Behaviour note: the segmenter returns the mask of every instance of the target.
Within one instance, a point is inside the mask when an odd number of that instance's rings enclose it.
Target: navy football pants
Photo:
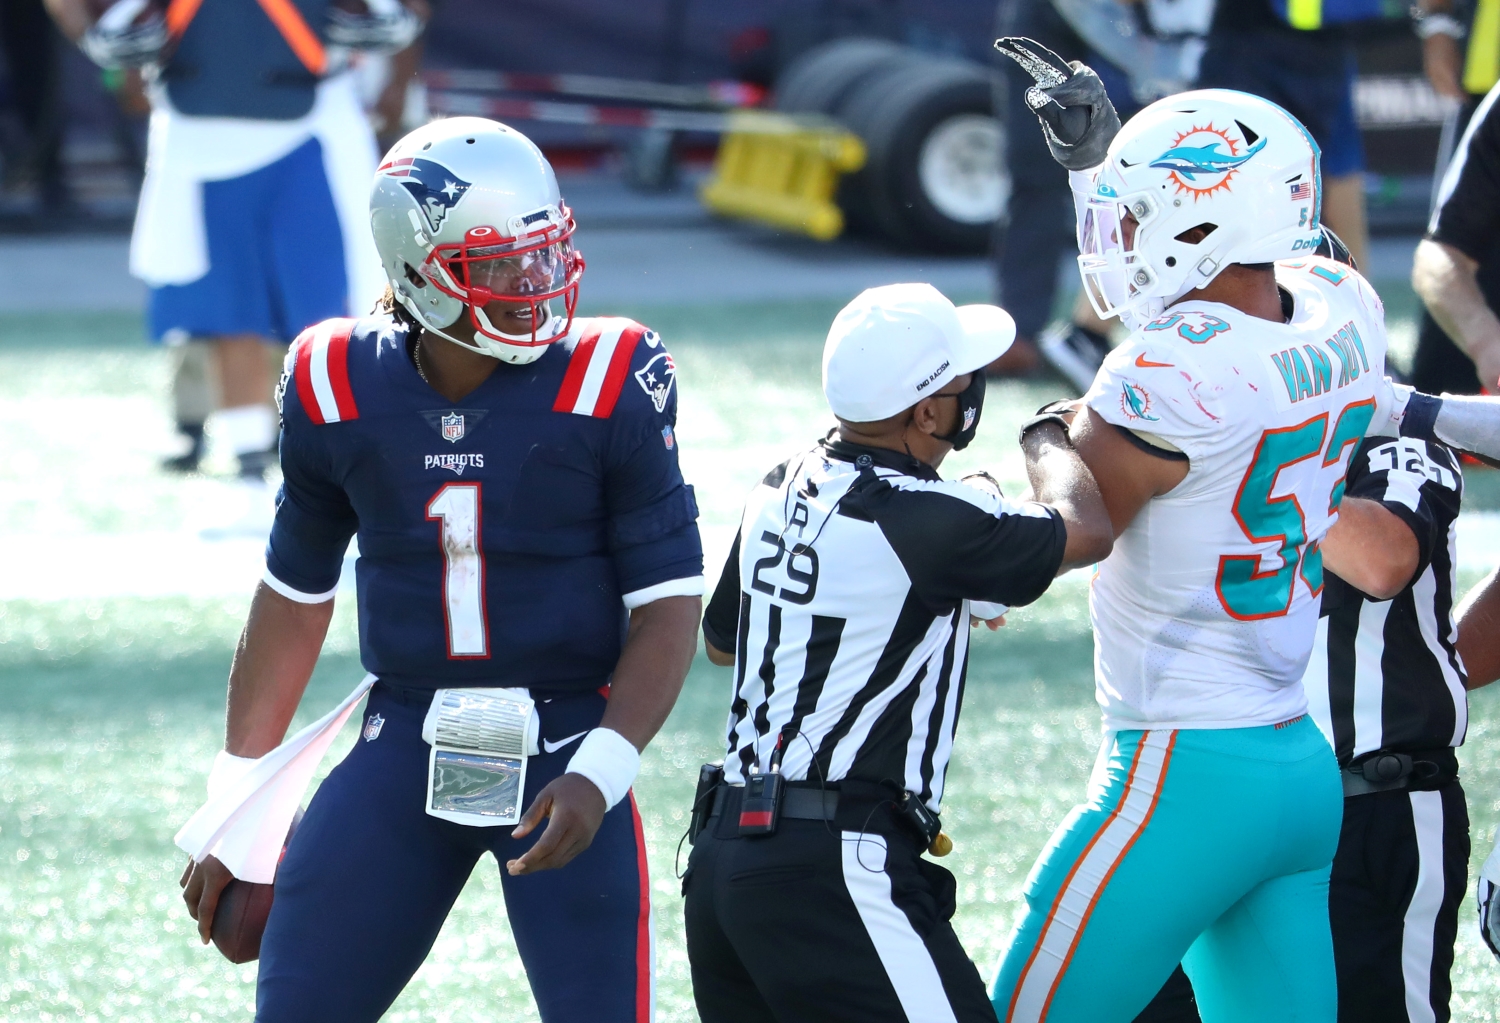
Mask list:
[[[278,871],[274,904],[263,940],[257,994],[257,1023],[357,1023],[378,1020],[420,966],[478,859],[488,849],[499,860],[509,922],[544,1022],[645,1023],[651,1010],[651,923],[643,831],[632,797],[609,811],[591,846],[563,869],[517,878],[505,874],[503,864],[528,849],[542,832],[514,841],[509,827],[475,828],[430,817],[424,812],[428,746],[420,736],[431,693],[375,685],[363,719],[384,718],[376,739],[357,738],[353,750],[319,787]],[[542,739],[558,742],[599,724],[605,697],[590,693],[538,703]],[[528,760],[525,803],[565,768],[578,739]]]

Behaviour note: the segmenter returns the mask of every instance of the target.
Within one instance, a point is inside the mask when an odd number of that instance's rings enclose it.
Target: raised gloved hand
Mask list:
[[[1004,37],[995,42],[995,48],[1018,63],[1038,83],[1027,90],[1026,103],[1042,122],[1048,145],[1055,160],[1068,170],[1081,171],[1097,166],[1104,161],[1109,145],[1122,126],[1102,82],[1094,71],[1080,62],[1067,62],[1045,46],[1026,37]]]
[[[85,55],[102,68],[136,67],[155,62],[168,41],[169,36],[162,7],[151,0],[117,0],[80,38],[79,45]]]

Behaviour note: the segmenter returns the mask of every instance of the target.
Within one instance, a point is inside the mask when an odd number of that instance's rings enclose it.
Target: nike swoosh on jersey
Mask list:
[[[544,739],[541,744],[544,752],[548,754],[554,753],[587,734],[586,729],[564,739],[555,742]]]
[[[1145,358],[1144,353],[1140,353],[1135,361],[1135,365],[1140,368],[1172,368],[1173,364],[1151,361]]]

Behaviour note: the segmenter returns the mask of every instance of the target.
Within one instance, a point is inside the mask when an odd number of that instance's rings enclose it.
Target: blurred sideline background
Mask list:
[[[0,766],[0,1017],[16,1019],[244,1019],[253,1011],[255,964],[235,967],[198,945],[175,884],[183,861],[170,838],[201,798],[205,770],[222,742],[224,677],[261,563],[263,537],[215,535],[213,525],[235,514],[232,457],[212,444],[201,473],[174,477],[157,466],[174,448],[167,351],[143,343],[143,287],[125,269],[144,144],[144,122],[115,101],[119,78],[101,72],[43,25],[53,58],[37,120],[10,44],[0,82]],[[903,280],[929,280],[958,302],[992,300],[995,275],[983,245],[900,240],[868,218],[831,241],[709,213],[696,194],[713,167],[719,132],[673,128],[660,111],[718,117],[731,105],[775,104],[778,73],[809,47],[849,34],[887,39],[931,57],[961,57],[988,76],[994,3],[962,0],[755,3],[447,0],[437,5],[425,42],[429,86],[408,89],[404,117],[479,103],[537,139],[554,159],[588,259],[579,312],[632,315],[663,333],[680,367],[682,467],[699,494],[710,586],[718,574],[745,494],[764,471],[831,425],[819,388],[820,345],[833,313],[863,287]],[[958,847],[944,863],[960,878],[957,932],[987,978],[1006,940],[1027,870],[1047,836],[1080,795],[1098,742],[1084,576],[1075,572],[997,633],[977,632],[944,820]],[[1367,270],[1387,303],[1395,365],[1410,359],[1419,308],[1408,282],[1412,251],[1425,220],[1445,106],[1426,84],[1410,24],[1396,17],[1361,29],[1358,111],[1370,162],[1366,191],[1374,240]],[[647,754],[637,792],[647,822],[658,938],[659,1019],[694,1020],[673,861],[699,763],[718,757],[729,675],[698,658],[674,716]],[[506,927],[495,863],[483,859],[427,963],[387,1017],[394,1020],[531,1020],[536,1013]],[[1011,494],[1025,485],[1013,431],[1033,409],[1069,386],[1044,378],[993,383],[979,440],[944,466],[949,475],[987,468]],[[1500,821],[1500,696],[1476,692],[1463,762],[1477,869]],[[1500,562],[1500,474],[1472,470],[1460,525],[1461,592]],[[1471,897],[1461,916],[1453,1018],[1476,1022],[1500,1015],[1500,970],[1477,936]],[[352,591],[345,593],[297,725],[319,716],[360,675]],[[558,82],[493,75],[573,74],[696,88],[724,82],[713,103],[558,93]],[[956,172],[953,206],[979,234],[990,228],[974,211],[1008,192],[999,159]],[[1064,262],[1055,314],[1071,310],[1077,274]],[[459,70],[489,72],[481,89],[450,88]],[[24,4],[0,0],[12,33]],[[1005,134],[995,121],[964,141]]]

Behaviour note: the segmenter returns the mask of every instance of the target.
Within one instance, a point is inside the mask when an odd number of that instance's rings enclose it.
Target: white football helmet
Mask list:
[[[1154,102],[1130,119],[1111,143],[1106,161],[1097,172],[1093,190],[1080,212],[1080,269],[1088,299],[1102,317],[1124,314],[1127,322],[1151,319],[1185,293],[1210,283],[1227,265],[1265,263],[1314,251],[1322,241],[1320,151],[1305,127],[1277,104],[1243,92],[1217,89],[1186,92]],[[1181,236],[1198,226],[1208,234],[1198,242],[1183,241]]]
[[[427,330],[471,350],[517,365],[532,362],[553,342],[566,335],[575,310],[584,261],[571,244],[576,222],[561,198],[554,171],[540,150],[525,136],[500,122],[474,117],[457,117],[435,121],[408,134],[389,151],[377,170],[371,192],[371,225],[376,247],[397,300]],[[531,333],[510,335],[496,328],[483,309],[492,300],[530,305]],[[444,332],[466,311],[475,331],[472,345]],[[562,298],[563,316],[552,309],[553,298]]]

